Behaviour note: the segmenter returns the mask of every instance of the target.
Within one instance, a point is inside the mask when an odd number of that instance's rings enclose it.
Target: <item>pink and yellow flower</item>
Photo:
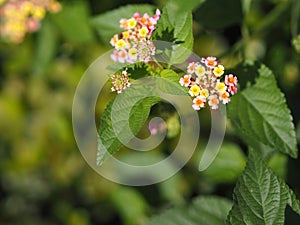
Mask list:
[[[217,59],[216,58],[216,57],[209,56],[211,57],[203,58],[202,57],[202,62],[206,64],[205,65],[209,68],[214,68],[218,63]]]
[[[195,69],[195,74],[198,76],[203,76],[204,75],[206,71],[204,67],[202,65],[198,65]]]
[[[160,17],[160,11],[156,9],[156,14],[151,17],[146,13],[143,16],[139,13],[134,13],[132,17],[128,19],[124,18],[120,20],[120,27],[124,29],[124,30],[120,35],[116,34],[110,41],[110,43],[117,51],[125,51],[127,56],[124,61],[124,56],[120,59],[118,57],[125,54],[123,52],[119,52],[117,55],[115,51],[111,58],[115,61],[121,62],[126,62],[133,63],[137,61],[150,62],[151,56],[155,54],[155,47],[153,43],[150,39],[153,31],[157,22]]]
[[[180,84],[189,88],[189,94],[194,97],[192,107],[196,110],[205,107],[206,101],[211,109],[218,109],[220,102],[227,104],[230,100],[230,96],[235,94],[237,91],[237,78],[231,74],[225,76],[225,82],[221,81],[222,77],[224,73],[224,66],[219,64],[218,60],[214,57],[209,57],[205,58],[202,58],[201,62],[192,62],[188,64],[187,70],[187,74],[179,80]]]
[[[237,77],[232,75],[233,74],[228,74],[230,75],[226,75],[225,78],[225,84],[231,86],[236,86],[238,82]]]
[[[193,99],[193,103],[192,107],[196,110],[200,110],[200,109],[205,107],[206,98],[203,98],[202,96],[198,96]]]
[[[223,92],[220,96],[220,101],[221,99],[223,104],[227,104],[230,100],[230,96],[228,92]]]
[[[190,85],[191,81],[191,75],[185,75],[184,77],[180,78],[180,81],[179,81],[182,87],[183,86],[188,87]]]
[[[191,63],[190,62],[187,68],[187,72],[191,74],[195,72],[195,69],[198,64],[194,62]]]
[[[195,84],[190,88],[189,93],[191,96],[198,96],[200,93],[200,87],[197,85]]]
[[[1,5],[0,12],[0,35],[4,41],[16,43],[22,42],[26,34],[27,33],[31,33],[37,31],[40,27],[41,23],[40,22],[45,16],[48,11],[54,13],[58,12],[61,8],[60,3],[53,0],[45,0],[41,1],[33,0],[23,0],[19,1],[13,0],[0,1]]]
[[[223,75],[224,73],[224,66],[220,65],[219,65],[215,67],[213,71],[214,75],[217,77],[219,77]]]
[[[215,89],[220,93],[222,93],[226,91],[227,89],[227,87],[224,82],[217,82]]]
[[[119,94],[123,92],[122,91],[131,86],[131,84],[129,80],[127,71],[125,70],[120,74],[114,74],[111,76],[112,82],[112,86],[111,90],[114,91],[115,91]]]
[[[209,101],[208,102],[209,106],[213,109],[218,109],[219,102],[218,97],[217,95],[212,95],[208,97]]]

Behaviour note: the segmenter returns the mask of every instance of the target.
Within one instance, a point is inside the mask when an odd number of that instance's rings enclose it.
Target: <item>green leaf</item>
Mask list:
[[[232,204],[229,200],[220,197],[208,196],[202,196],[195,199],[190,206],[186,207],[181,207],[168,210],[160,215],[154,217],[147,223],[144,225],[155,225],[159,224],[166,225],[205,225],[209,224],[218,225],[224,225],[227,213],[228,213]]]
[[[151,16],[153,13],[155,9],[155,7],[151,5],[145,4],[139,4],[135,5],[130,5],[124,6],[119,8],[94,17],[91,22],[93,26],[97,31],[100,37],[104,42],[108,44],[113,35],[122,32],[122,28],[120,28],[120,19],[125,18],[131,18],[134,13],[138,12],[142,14],[147,13]]]
[[[246,162],[246,158],[241,149],[237,145],[230,143],[224,143],[221,148],[221,149],[216,158],[210,166],[205,170],[203,172],[204,177],[205,177],[215,182],[220,183],[226,183],[235,182],[238,177],[242,172],[244,169]]]
[[[55,55],[58,46],[58,37],[57,32],[55,28],[51,22],[47,19],[46,18],[43,22],[41,29],[38,34],[37,41],[37,46],[35,54],[35,58],[33,68],[33,73],[37,75],[42,75],[45,71],[47,68],[49,64],[53,59]]]
[[[153,34],[154,39],[159,40],[175,42],[172,48],[172,44],[166,44],[165,48],[168,50],[171,45],[172,49],[166,52],[168,59],[167,63],[171,65],[181,63],[192,53],[188,50],[192,50],[193,46],[193,39],[192,26],[193,20],[191,11],[186,11],[180,14],[176,14],[176,6],[170,1],[162,10],[162,14],[156,26],[157,28]],[[165,40],[166,36],[170,38],[170,40]],[[158,45],[163,45],[162,43]],[[160,48],[164,46],[159,46]]]
[[[163,92],[168,94],[179,95],[187,95],[188,93],[188,89],[183,87],[179,84],[179,80],[180,78],[177,73],[172,70],[166,69],[168,70],[163,70],[160,75],[163,79],[159,79],[157,82],[158,88]]]
[[[130,141],[132,135],[136,135],[139,131],[145,122],[149,115],[151,107],[161,99],[155,96],[151,96],[154,91],[154,86],[149,85],[145,84],[146,85],[133,85],[129,88],[125,90],[122,94],[118,95],[118,100],[115,106],[114,105],[115,100],[109,103],[103,113],[102,117],[100,121],[99,136],[99,141],[97,157],[97,164],[100,165],[105,159],[107,152],[113,154],[119,150],[123,145],[119,138],[122,138],[122,140]],[[116,124],[118,124],[118,129],[117,134],[113,127],[112,121]],[[130,127],[129,128],[133,134],[129,133],[127,126],[128,122]],[[115,107],[114,113],[112,114],[113,106]],[[150,97],[144,97],[148,95]],[[142,99],[138,101],[137,99]]]
[[[94,35],[90,25],[89,18],[89,9],[88,5],[86,1],[75,1],[70,4],[63,4],[63,10],[57,14],[51,15],[51,18],[60,31],[64,38],[71,42],[80,43],[86,43],[94,40]]]
[[[293,193],[286,184],[275,175],[272,170],[267,167],[258,153],[250,149],[248,162],[244,172],[238,181],[234,191],[234,205],[227,218],[227,224],[232,225],[243,225],[256,224],[263,225],[265,224],[280,225],[284,224],[284,216],[286,205],[289,204],[299,215],[300,211],[300,204]]]
[[[232,122],[238,134],[251,146],[256,147],[261,144],[271,148],[274,150],[278,150],[295,158],[297,157],[297,151],[295,130],[292,121],[291,113],[287,105],[283,94],[277,86],[276,81],[273,74],[266,66],[262,65],[259,70],[259,76],[256,80],[256,84],[247,88],[233,97],[231,102],[228,106],[228,115]]]
[[[111,196],[111,200],[114,205],[120,214],[124,223],[129,225],[132,224],[139,224],[143,221],[140,221],[146,218],[146,213],[148,210],[148,206],[145,199],[143,197],[138,191],[132,188],[126,187],[120,187],[112,191]]]
[[[277,176],[283,179],[287,178],[286,177],[287,171],[287,167],[288,159],[287,155],[285,155],[279,152],[278,152],[272,156],[268,162],[268,165],[273,171]]]

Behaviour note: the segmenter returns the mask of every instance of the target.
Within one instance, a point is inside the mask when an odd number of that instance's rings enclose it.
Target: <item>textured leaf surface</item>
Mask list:
[[[188,91],[188,89],[183,87],[179,84],[179,80],[180,78],[176,72],[172,70],[170,70],[166,69],[168,70],[163,70],[160,75],[162,77],[157,82],[158,87],[162,92],[175,95],[187,95]]]
[[[209,224],[218,225],[224,225],[225,223],[226,216],[229,211],[232,204],[229,200],[218,197],[209,196],[205,197],[199,197],[194,200],[192,204],[188,207],[182,207],[169,210],[165,212],[158,216],[152,218],[146,225],[155,225],[159,224],[166,225],[205,225]]]
[[[256,84],[247,88],[232,98],[232,102],[228,106],[228,115],[237,131],[249,145],[256,147],[260,143],[269,147],[275,150],[278,150],[295,158],[297,157],[296,137],[293,123],[292,122],[291,112],[287,106],[285,98],[283,94],[277,86],[276,81],[273,74],[266,66],[262,65],[259,70],[259,76],[256,80]]]
[[[153,36],[160,41],[159,36],[163,35],[165,31],[169,31],[171,33],[170,40],[163,40],[173,42],[175,39],[175,43],[180,43],[173,46],[172,50],[168,52],[168,58],[169,64],[176,64],[181,63],[190,55],[190,51],[193,47],[193,43],[194,39],[193,40],[192,26],[193,20],[191,11],[186,11],[180,14],[177,14],[176,11],[177,6],[173,3],[169,3],[162,9],[162,13],[161,17],[156,26],[158,28],[154,31]]]
[[[155,7],[147,4],[141,4],[137,5],[129,5],[118,8],[97,16],[92,19],[92,24],[95,28],[97,31],[99,35],[105,43],[109,43],[110,39],[112,38],[114,34],[119,34],[122,30],[122,28],[120,28],[120,24],[119,22],[121,18],[130,18],[134,13],[138,12],[142,14],[147,13],[151,16],[154,13]]]
[[[275,175],[272,170],[267,167],[257,152],[250,150],[248,163],[242,175],[239,179],[236,187],[234,191],[234,205],[227,218],[227,224],[234,225],[266,225],[264,224],[280,225],[284,224],[284,216],[286,205],[289,204],[299,215],[299,202],[293,193],[286,184]]]
[[[117,102],[118,105],[116,106],[117,110],[114,114],[114,123],[118,124],[119,128],[117,134],[115,131],[112,124],[112,110],[114,101],[110,102],[104,111],[100,122],[99,135],[99,139],[100,139],[98,147],[97,162],[98,165],[102,163],[107,153],[113,154],[119,150],[124,144],[121,143],[119,138],[122,137],[122,140],[130,140],[132,136],[125,128],[129,122],[131,132],[132,130],[133,135],[137,134],[145,122],[149,115],[150,110],[152,105],[158,102],[160,98],[153,96],[150,94],[153,90],[151,86],[146,87],[142,85],[137,87],[133,86],[125,90],[120,96],[123,95]],[[146,93],[150,97],[143,98],[140,102],[135,100],[145,96]],[[129,109],[130,115],[126,114]]]

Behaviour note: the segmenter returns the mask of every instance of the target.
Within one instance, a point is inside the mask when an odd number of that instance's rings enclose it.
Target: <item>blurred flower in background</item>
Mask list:
[[[11,0],[4,1],[0,2],[0,24],[1,38],[8,42],[18,43],[22,42],[26,34],[27,33],[31,33],[36,31],[40,28],[40,24],[41,20],[45,17],[46,12],[56,13],[62,9],[60,3],[54,0],[23,0],[19,1]]]

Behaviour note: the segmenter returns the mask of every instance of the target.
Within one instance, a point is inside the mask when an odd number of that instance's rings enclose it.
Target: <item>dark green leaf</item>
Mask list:
[[[283,94],[277,86],[276,81],[273,74],[266,66],[262,65],[259,70],[259,76],[256,80],[256,84],[247,88],[232,98],[231,102],[228,106],[228,115],[232,122],[238,134],[251,146],[256,147],[261,143],[275,150],[278,150],[295,158],[297,157],[297,151],[295,130],[292,121],[291,113],[287,105]]]
[[[38,34],[37,41],[37,46],[36,50],[34,63],[33,68],[33,73],[39,75],[43,74],[47,68],[49,64],[53,59],[55,55],[57,48],[58,40],[57,31],[51,22],[47,19],[46,18],[43,22],[42,27]]]
[[[232,204],[229,200],[223,198],[211,196],[204,197],[202,196],[195,199],[190,206],[186,207],[182,207],[168,210],[160,215],[154,217],[147,223],[144,225],[159,225],[157,224],[166,225],[206,225],[210,224],[217,225],[224,225],[227,213],[228,213]]]
[[[122,140],[130,141],[132,134],[135,135],[137,134],[145,122],[148,117],[150,112],[151,106],[159,101],[159,97],[152,96],[155,86],[147,85],[148,84],[142,85],[133,85],[129,88],[125,90],[122,94],[118,95],[118,100],[114,106],[114,101],[110,102],[109,104],[103,113],[100,123],[99,134],[100,141],[99,142],[97,158],[97,163],[98,165],[102,163],[107,153],[113,154],[119,150],[123,145],[119,139],[121,137]],[[116,134],[112,124],[112,119],[118,126],[118,130]],[[129,122],[129,129],[133,132],[130,134],[126,128]],[[112,109],[115,106],[113,115],[112,113]],[[142,99],[140,100],[136,102],[137,99]],[[144,97],[148,95],[150,97]]]
[[[253,150],[250,150],[248,163],[242,175],[239,179],[236,187],[234,191],[234,205],[227,218],[227,224],[232,225],[248,225],[256,224],[263,225],[265,224],[280,225],[284,224],[284,216],[286,205],[289,204],[299,215],[300,211],[300,204],[293,193],[286,184],[275,175],[272,170],[267,167],[258,153]]]
[[[114,205],[121,216],[123,221],[127,224],[138,224],[140,219],[146,216],[146,212],[148,209],[148,205],[147,205],[145,200],[141,194],[136,190],[132,188],[119,186],[119,188],[114,189],[111,194],[111,200],[113,204]]]

